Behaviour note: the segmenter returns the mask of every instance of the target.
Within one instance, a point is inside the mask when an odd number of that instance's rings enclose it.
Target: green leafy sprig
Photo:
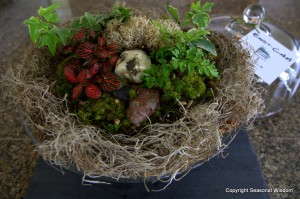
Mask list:
[[[173,45],[163,47],[152,53],[151,57],[154,63],[150,69],[146,71],[144,77],[146,86],[150,88],[157,87],[161,89],[166,93],[174,92],[176,89],[175,82],[187,76],[194,77],[195,73],[204,78],[211,79],[215,79],[219,78],[219,74],[212,60],[217,54],[213,43],[209,41],[206,36],[209,32],[206,28],[209,23],[209,17],[208,12],[210,12],[213,5],[212,3],[205,3],[202,7],[199,0],[198,2],[191,5],[190,10],[185,15],[183,21],[180,20],[179,12],[176,8],[169,5],[166,9],[170,17],[181,26],[186,26],[193,27],[186,31],[178,31],[172,33],[162,27],[158,22],[154,22],[156,26],[160,29],[162,36],[162,40]]]
[[[207,51],[216,56],[216,51],[214,45],[204,36],[210,33],[209,32],[206,28],[208,26],[210,19],[208,13],[212,11],[211,10],[214,4],[209,2],[204,3],[202,7],[201,5],[201,1],[197,1],[199,2],[193,3],[191,5],[190,10],[186,12],[183,21],[180,21],[180,17],[179,14],[178,9],[170,5],[168,5],[166,9],[170,17],[182,27],[182,28],[187,27],[190,29],[188,32],[183,32],[189,40],[187,44],[191,46],[195,46],[203,49]],[[190,28],[192,27],[197,27],[195,28]]]
[[[117,5],[113,7],[112,11],[108,14],[100,14],[96,15],[89,13],[85,13],[85,15],[78,19],[72,21],[68,27],[61,28],[56,25],[59,21],[59,17],[55,12],[60,5],[56,3],[50,6],[45,8],[41,7],[39,8],[37,17],[33,16],[23,22],[28,25],[29,29],[30,36],[33,43],[35,43],[38,47],[47,46],[51,54],[51,55],[55,55],[57,47],[59,44],[66,45],[74,35],[79,29],[86,28],[90,29],[94,31],[102,31],[105,27],[108,21],[114,18],[118,19],[122,21],[126,21],[131,15],[131,10]]]
[[[193,24],[203,29],[206,27],[207,27],[209,20],[209,14],[207,13],[210,13],[212,8],[214,4],[209,2],[204,3],[201,7],[201,1],[197,1],[199,2],[193,3],[191,5],[190,10],[186,12],[183,20],[181,22],[179,14],[178,9],[170,5],[167,6],[166,9],[170,17],[174,19],[180,26],[190,26]]]
[[[57,45],[61,43],[65,44],[68,38],[68,30],[66,29],[60,29],[56,26],[54,24],[59,22],[59,20],[58,16],[55,12],[55,11],[59,6],[59,4],[54,4],[46,8],[41,7],[38,11],[38,17],[31,16],[30,18],[24,21],[24,25],[25,24],[29,26],[29,31],[32,42],[37,44],[38,47],[44,46],[48,46],[50,52],[53,56],[55,54]]]

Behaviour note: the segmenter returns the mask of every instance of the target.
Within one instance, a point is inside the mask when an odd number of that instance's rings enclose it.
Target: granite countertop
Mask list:
[[[251,127],[249,133],[256,150],[267,183],[270,188],[289,188],[293,189],[293,193],[271,193],[272,199],[287,198],[296,198],[300,193],[299,187],[300,181],[300,154],[299,156],[300,141],[299,137],[300,133],[299,111],[300,105],[300,93],[298,90],[295,95],[291,104],[283,111],[278,114],[268,118],[257,119]],[[1,130],[0,135],[0,198],[22,198],[27,188],[36,161],[37,155],[29,139],[24,133],[22,126],[17,120],[18,116],[7,109],[4,102],[0,101],[0,126]],[[10,64],[17,65],[21,60],[26,47],[30,44],[27,28],[21,22],[35,14],[40,5],[48,3],[46,1],[30,0],[17,1],[9,0],[2,0],[0,3],[0,25],[1,29],[0,34],[1,41],[0,56],[0,65],[5,65]],[[271,1],[267,0],[225,0],[221,1],[213,0],[215,6],[212,13],[214,15],[227,14],[236,14],[240,15],[248,4],[260,2],[266,9],[267,13],[267,18],[272,23],[284,29],[300,40],[300,13],[298,9],[300,6],[300,1],[296,0],[288,0],[284,1],[276,0]],[[113,2],[109,0],[103,0],[99,1],[95,4],[96,0],[87,0],[83,3],[79,3],[74,0],[65,1],[59,14],[64,17],[76,16],[80,15],[89,10],[98,10],[104,6],[109,7]],[[135,0],[126,0],[129,6],[139,7],[146,6],[156,10],[161,9],[163,4],[168,3],[180,8],[182,10],[187,9],[193,0],[178,1],[174,0],[147,0],[143,1]],[[63,9],[67,6],[71,7],[68,11]],[[52,2],[63,2],[58,0]]]

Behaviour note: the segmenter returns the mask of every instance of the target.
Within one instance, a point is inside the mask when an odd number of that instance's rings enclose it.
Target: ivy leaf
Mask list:
[[[182,25],[186,26],[191,24],[191,21],[194,14],[191,12],[186,12],[184,19],[182,23]]]
[[[179,25],[180,22],[179,19],[179,14],[178,9],[170,5],[169,4],[166,8],[167,11]]]
[[[202,11],[207,12],[211,12],[212,8],[214,5],[214,3],[209,2],[205,2],[202,7]]]
[[[41,40],[39,44],[39,48],[40,47],[45,45],[49,47],[48,48],[52,56],[54,56],[55,55],[57,43],[60,41],[56,34],[44,34],[42,35],[41,36]]]
[[[48,15],[55,11],[60,5],[57,3],[55,3],[53,4],[48,7],[44,8],[45,7],[40,7],[38,11],[39,16],[43,16]]]
[[[95,25],[97,21],[96,21],[95,17],[91,14],[87,12],[86,12],[84,16],[82,17],[83,19],[81,20],[86,20],[86,23],[88,23],[90,27],[94,27],[92,26]]]
[[[51,23],[55,23],[59,22],[59,19],[57,14],[55,13],[51,13],[51,14],[43,16],[46,21]]]
[[[217,56],[217,54],[214,44],[212,42],[205,38],[195,41],[190,42],[189,45],[197,47],[205,50],[211,53],[212,55]]]
[[[81,17],[79,21],[80,27],[81,28],[86,28],[90,26],[90,24],[86,17],[84,16],[82,17]]]
[[[75,20],[71,22],[70,27],[71,30],[79,30],[81,27],[80,20]]]
[[[190,10],[191,8],[191,10],[196,12],[197,14],[201,8],[201,1],[197,1],[196,3],[192,3],[191,6]]]
[[[101,15],[93,15],[89,13],[85,13],[84,17],[83,15],[79,20],[73,20],[70,24],[70,29],[75,31],[80,29],[83,28],[89,28],[93,30],[94,31],[100,31],[101,29],[101,25],[104,19],[105,21],[106,17],[102,17]]]
[[[192,18],[193,23],[199,27],[200,28],[204,28],[208,25],[209,19],[209,18],[208,14],[204,13],[197,13],[199,14],[195,14]]]
[[[121,6],[114,6],[111,12],[112,17],[114,17],[118,19],[122,22],[126,21],[127,20],[132,16],[131,9],[125,8]]]
[[[67,45],[66,44],[68,40],[69,37],[70,39],[70,34],[69,30],[65,29],[58,29],[57,32],[56,32],[63,45]]]
[[[41,26],[42,26],[40,22],[39,18],[35,17],[30,17],[29,19],[24,21],[24,24],[28,25],[29,29],[29,31],[32,42],[37,42],[37,38],[39,37],[40,33]]]

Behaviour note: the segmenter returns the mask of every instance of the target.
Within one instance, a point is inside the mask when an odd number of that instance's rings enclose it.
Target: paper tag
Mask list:
[[[296,59],[296,55],[290,50],[277,41],[272,37],[268,36],[264,31],[254,29],[254,30],[249,33],[242,38],[242,41],[245,41],[254,48],[254,59],[257,60],[256,65],[256,72],[255,70],[256,75],[260,77],[264,81],[268,84],[270,84],[278,78],[280,74],[284,71],[294,63]]]

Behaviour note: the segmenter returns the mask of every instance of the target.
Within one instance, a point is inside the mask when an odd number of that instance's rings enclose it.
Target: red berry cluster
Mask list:
[[[118,45],[114,44],[106,44],[105,40],[103,36],[98,36],[95,32],[86,29],[82,29],[76,33],[72,40],[72,44],[68,45],[64,48],[64,53],[73,56],[65,62],[64,67],[64,75],[67,81],[73,84],[77,84],[71,89],[71,95],[72,99],[76,99],[80,97],[83,91],[88,98],[96,99],[101,97],[101,91],[105,91],[110,92],[117,90],[121,87],[121,83],[119,79],[113,72],[115,66],[117,61],[117,55]]]

